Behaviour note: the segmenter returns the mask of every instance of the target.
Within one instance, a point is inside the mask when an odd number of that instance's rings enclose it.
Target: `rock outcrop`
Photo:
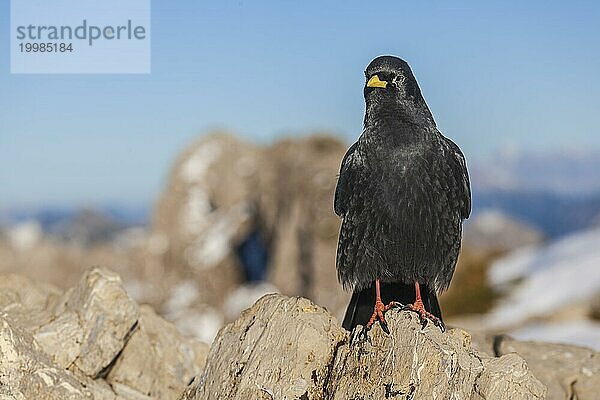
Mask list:
[[[599,398],[600,380],[600,353],[589,349],[570,345],[536,342],[523,342],[500,336],[495,339],[495,351],[497,355],[502,356],[509,354],[519,354],[527,363],[535,375],[548,387],[548,399],[573,399],[582,400]]]
[[[0,399],[28,399],[59,400],[64,399],[68,400],[93,399],[92,393],[72,373],[53,363],[49,356],[42,351],[29,332],[10,322],[6,313],[0,313]]]
[[[195,303],[220,307],[225,296],[243,282],[243,275],[235,257],[235,245],[247,231],[251,208],[258,200],[258,179],[263,176],[260,149],[233,136],[221,133],[203,136],[181,154],[171,171],[167,185],[156,207],[152,222],[154,235],[165,239],[164,264],[170,266],[171,272],[183,277],[193,277],[199,286],[199,295]]]
[[[273,195],[276,200],[276,217],[273,223],[272,261],[270,265],[269,280],[286,295],[307,297],[324,306],[336,315],[340,315],[349,301],[349,295],[340,289],[336,271],[334,267],[340,222],[333,210],[333,200],[340,164],[347,147],[342,141],[325,135],[317,135],[305,138],[284,140],[275,144],[267,152],[268,157],[275,161],[275,180],[272,186]]]
[[[170,282],[169,287],[176,287],[180,279],[194,280],[199,292],[189,306],[195,311],[186,312],[180,308],[176,313],[163,309],[180,328],[189,325],[186,320],[196,320],[204,318],[215,310],[224,314],[224,301],[242,284],[265,280],[285,294],[308,297],[339,314],[347,303],[349,295],[339,289],[334,266],[339,222],[333,211],[332,201],[341,159],[347,146],[339,140],[326,135],[316,135],[279,141],[270,146],[256,146],[224,133],[214,133],[202,137],[183,152],[171,171],[166,188],[156,206],[152,225],[153,237],[166,245],[161,256],[165,265],[169,265],[168,273],[164,272],[164,279]],[[261,243],[267,259],[259,278],[248,273],[240,259],[240,249],[251,236]]]
[[[182,400],[221,399],[376,399],[389,398],[432,399],[545,399],[546,387],[534,377],[524,360],[516,354],[494,357],[478,352],[471,347],[469,334],[456,328],[444,334],[431,325],[422,330],[417,317],[411,313],[392,310],[387,315],[392,334],[386,335],[377,325],[368,335],[368,340],[361,339],[359,327],[350,336],[326,310],[303,298],[290,298],[279,295],[267,295],[220,332],[212,346],[204,373],[195,380],[182,396]]]
[[[109,400],[176,399],[191,379],[203,370],[208,345],[181,336],[174,326],[160,318],[149,307],[140,307],[129,298],[118,275],[102,268],[92,268],[87,271],[77,285],[63,293],[53,286],[42,284],[14,275],[0,278],[0,399],[105,399]]]

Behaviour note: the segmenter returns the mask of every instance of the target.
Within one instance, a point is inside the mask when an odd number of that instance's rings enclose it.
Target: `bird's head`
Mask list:
[[[395,56],[379,56],[372,61],[367,67],[365,71],[366,81],[364,89],[364,94],[367,105],[367,109],[377,110],[379,108],[384,108],[389,109],[391,106],[401,112],[405,111],[415,115],[420,114],[431,117],[429,110],[421,94],[420,89],[414,76],[407,62]]]

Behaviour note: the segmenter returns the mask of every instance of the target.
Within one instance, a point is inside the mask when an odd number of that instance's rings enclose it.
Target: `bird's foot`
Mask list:
[[[443,322],[438,318],[434,315],[426,311],[422,301],[418,299],[415,303],[407,305],[401,308],[404,310],[415,312],[418,314],[422,326],[422,330],[426,325],[428,321],[434,322],[432,323],[436,326],[443,332],[445,332],[445,326]]]
[[[375,304],[373,313],[371,317],[366,326],[365,332],[371,328],[375,321],[379,320],[381,328],[386,334],[390,334],[390,331],[385,320],[384,314],[390,309],[399,305],[395,302],[391,302],[387,305],[385,305],[378,299]]]

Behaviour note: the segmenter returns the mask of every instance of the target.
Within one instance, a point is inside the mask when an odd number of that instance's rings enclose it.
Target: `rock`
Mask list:
[[[42,344],[46,344],[45,351],[54,356],[56,361],[67,363],[65,367],[77,368],[85,375],[94,378],[100,377],[121,351],[136,325],[139,317],[138,307],[128,296],[123,287],[119,276],[107,270],[99,268],[92,268],[86,272],[77,286],[65,293],[54,311],[56,320],[36,333],[36,339]],[[67,352],[75,357],[71,359],[62,357]]]
[[[600,353],[589,349],[568,345],[534,342],[522,342],[506,337],[497,339],[495,348],[498,355],[507,355],[518,353],[527,363],[537,378],[548,387],[548,399],[567,399],[590,400],[598,398],[598,388],[600,388]]]
[[[342,346],[338,351],[326,392],[331,399],[361,398],[365,400],[407,396],[407,398],[474,399],[544,399],[545,387],[531,374],[522,358],[492,358],[471,348],[471,339],[468,333],[457,328],[444,333],[430,323],[423,329],[414,313],[392,311],[387,313],[391,335],[386,335],[378,326],[373,330],[369,341],[356,343],[352,346]]]
[[[347,339],[347,334],[335,319],[322,308],[303,298],[290,298],[278,295],[266,295],[250,309],[245,311],[235,322],[228,325],[220,332],[212,346],[207,361],[207,367],[198,384],[188,389],[183,398],[188,399],[281,399],[320,398],[337,345]]]
[[[530,370],[526,362],[518,354],[508,354],[498,358],[482,358],[484,369],[483,373],[478,377],[475,383],[475,393],[471,399],[542,399],[546,397],[546,388],[535,376]]]
[[[201,373],[208,353],[208,348],[206,344],[182,337],[175,326],[156,315],[150,307],[142,306],[138,329],[134,332],[106,378],[107,382],[114,386],[121,385],[131,389],[142,395],[160,399],[175,398],[182,392],[193,377]]]
[[[203,136],[187,148],[178,159],[171,171],[166,189],[161,196],[154,212],[152,229],[154,237],[165,237],[167,246],[163,256],[165,265],[171,266],[171,274],[177,274],[179,279],[194,278],[200,288],[197,303],[220,307],[225,296],[242,282],[243,276],[235,257],[235,245],[247,230],[248,208],[258,201],[257,180],[259,176],[260,152],[258,148],[223,132]],[[170,286],[175,286],[176,282],[172,282]]]
[[[198,284],[199,294],[193,306],[201,309],[209,306],[221,311],[225,309],[224,300],[240,285],[265,279],[284,293],[309,297],[340,314],[350,296],[339,289],[335,269],[328,266],[334,265],[339,227],[339,221],[333,212],[332,200],[341,159],[347,146],[339,140],[326,135],[316,135],[279,141],[268,147],[253,146],[227,134],[213,133],[202,137],[186,149],[174,165],[166,187],[156,208],[153,220],[153,236],[165,238],[167,249],[164,253],[164,264],[171,266],[170,272],[180,280],[192,279]],[[259,238],[268,265],[265,271],[255,271],[256,266],[244,268],[239,252],[241,247],[254,237]],[[178,282],[171,282],[170,287],[175,287]]]
[[[334,269],[340,221],[333,211],[333,199],[341,161],[347,148],[345,143],[330,136],[317,134],[304,138],[284,140],[275,144],[267,152],[267,156],[274,161],[274,182],[268,186],[275,198],[276,216],[273,222],[271,250],[272,256],[269,272],[269,279],[283,294],[307,297],[329,309],[337,316],[341,316],[351,296],[340,289],[335,268]]]
[[[50,359],[40,348],[29,333],[10,321],[3,312],[0,316],[0,398],[7,399],[69,400],[94,399],[92,393],[69,372],[53,363]]]
[[[218,399],[380,399],[384,398],[445,399],[544,399],[546,389],[530,372],[525,361],[517,355],[508,355],[497,359],[471,349],[469,334],[459,329],[443,333],[431,324],[422,330],[417,317],[412,313],[392,310],[386,314],[391,331],[390,335],[385,334],[377,324],[369,333],[368,340],[359,339],[360,326],[350,336],[326,310],[305,299],[268,294],[220,332],[211,348],[204,374],[196,379],[182,396],[183,400]]]
[[[49,311],[58,301],[62,293],[59,289],[52,285],[43,283],[36,282],[26,277],[14,274],[11,274],[0,278],[0,310],[9,314],[10,318],[23,326],[33,330],[50,321],[52,317]]]
[[[146,305],[140,311],[124,290],[119,276],[105,269],[91,268],[84,275],[77,286],[62,294],[56,288],[13,275],[0,279],[0,399],[48,399],[149,400],[177,398],[192,378],[203,370],[208,348],[206,344],[182,336],[175,327],[158,316]]]
[[[35,332],[34,337],[47,354],[51,355],[56,363],[64,368],[70,367],[80,354],[81,350],[81,345],[84,339],[84,333],[80,323],[79,317],[76,312],[68,311],[58,316],[53,321],[43,326]]]

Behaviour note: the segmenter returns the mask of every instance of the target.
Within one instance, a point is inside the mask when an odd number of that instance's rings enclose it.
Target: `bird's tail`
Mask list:
[[[371,286],[361,290],[355,289],[349,304],[342,324],[345,329],[350,331],[358,325],[366,325],[373,313],[376,295],[374,282]],[[414,303],[415,299],[415,289],[413,284],[395,283],[384,283],[382,282],[380,286],[382,302],[386,305],[392,301],[400,303],[404,305]],[[442,321],[441,311],[435,291],[431,289],[428,285],[420,284],[421,297],[424,304],[425,309]]]

